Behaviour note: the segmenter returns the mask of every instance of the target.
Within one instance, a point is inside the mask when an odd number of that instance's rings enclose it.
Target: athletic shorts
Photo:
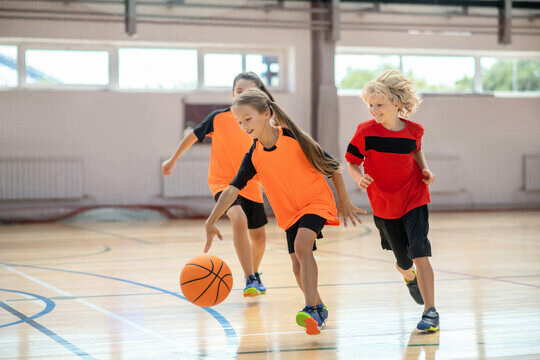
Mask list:
[[[256,229],[261,227],[268,223],[268,222],[263,203],[258,203],[238,195],[238,196],[230,207],[238,205],[241,206],[247,218],[248,229]],[[222,192],[220,192],[215,195],[214,199],[217,202]]]
[[[299,228],[305,228],[309,229],[313,231],[317,234],[317,239],[323,238],[322,234],[322,230],[327,220],[324,218],[314,214],[306,214],[301,217],[298,221],[286,230],[287,243],[288,247],[288,251],[290,254],[295,252],[294,245],[297,234]],[[315,241],[314,241],[313,250],[317,249]]]
[[[420,257],[431,256],[431,246],[427,236],[429,231],[428,214],[428,209],[427,205],[423,205],[408,212],[400,218],[396,219],[385,219],[374,216],[375,224],[379,231],[381,238],[381,245],[383,249],[393,251],[400,267],[406,270],[413,266],[412,259]]]

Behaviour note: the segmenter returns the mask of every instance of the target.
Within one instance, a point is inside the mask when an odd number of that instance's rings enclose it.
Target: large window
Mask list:
[[[282,87],[282,74],[280,66],[280,60],[278,55],[271,55],[251,53],[245,55],[238,53],[205,53],[203,58],[204,66],[204,87],[224,87],[231,88],[235,76],[239,73],[247,71],[251,71],[257,74],[267,86],[274,89]]]
[[[246,71],[252,71],[261,77],[261,78],[266,85],[272,88],[278,88],[281,86],[280,81],[280,69],[279,60],[278,56],[271,56],[256,54],[247,54],[246,57]]]
[[[335,63],[335,76],[336,86],[341,89],[348,90],[361,89],[368,82],[374,79],[377,75],[386,70],[391,69],[400,69],[400,61],[399,56],[360,55],[354,54],[341,54],[336,56]]]
[[[84,50],[53,50],[29,49],[25,51],[26,74],[26,83],[31,84],[83,85],[107,85],[109,81],[109,55],[107,51]]]
[[[242,61],[242,54],[210,53],[204,54],[204,85],[208,87],[232,87],[232,83],[235,76],[243,70]]]
[[[143,89],[180,90],[195,89],[197,86],[197,50],[169,49],[127,48],[121,48],[119,51],[119,87],[125,89]]]
[[[475,61],[474,57],[419,56],[402,56],[403,68],[403,72],[415,80],[419,90],[423,92],[473,92],[473,85],[475,69]]]
[[[536,58],[522,59],[519,54],[514,57],[504,58],[476,56],[464,56],[412,55],[405,54],[399,55],[388,54],[384,55],[352,54],[342,53],[335,56],[335,74],[336,84],[340,90],[361,90],[365,83],[375,78],[386,69],[396,68],[406,75],[414,79],[418,88],[421,92],[440,93],[502,93],[506,92],[519,93],[540,93],[540,59]]]
[[[18,81],[17,62],[17,46],[0,45],[0,87],[13,87],[17,86]]]
[[[514,92],[540,92],[540,60],[503,59],[497,58],[482,58],[481,62],[482,74],[482,82],[483,90],[489,92],[493,91]]]

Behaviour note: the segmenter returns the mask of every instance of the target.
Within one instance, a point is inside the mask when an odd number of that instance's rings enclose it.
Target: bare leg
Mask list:
[[[256,229],[249,229],[249,236],[251,240],[251,249],[253,264],[253,268],[254,272],[259,272],[259,267],[263,257],[265,251],[266,243],[266,239],[265,226],[262,226]]]
[[[433,270],[428,257],[421,257],[413,259],[414,264],[415,264],[418,277],[418,283],[420,291],[424,300],[424,311],[427,311],[430,307],[435,307],[434,292],[434,275]]]
[[[403,276],[407,282],[413,281],[415,278],[415,276],[413,272],[413,268],[412,267],[406,270],[403,269],[399,267],[397,263],[395,265],[397,269]]]
[[[313,255],[313,245],[316,237],[316,233],[306,228],[299,228],[295,241],[295,253],[300,265],[300,278],[305,298],[306,304],[308,306],[315,306],[320,303],[317,301],[319,300],[317,288],[318,276],[318,270],[316,262]]]
[[[251,250],[251,245],[249,241],[247,227],[247,220],[245,214],[240,206],[237,205],[230,208],[226,213],[231,221],[233,229],[233,240],[235,249],[246,278],[254,274]]]
[[[295,254],[296,253],[291,253],[290,255],[293,267],[293,272],[295,276],[298,285],[302,292],[304,293],[300,273],[300,263],[297,258]],[[317,304],[322,304],[324,305],[321,299],[319,292],[317,290]]]

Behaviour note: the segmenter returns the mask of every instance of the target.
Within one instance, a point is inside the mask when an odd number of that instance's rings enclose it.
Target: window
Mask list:
[[[243,68],[242,63],[242,54],[230,54],[208,53],[204,55],[204,85],[210,87],[231,87],[235,76],[239,73],[241,73]]]
[[[258,75],[262,79],[266,86],[273,88],[277,88],[280,87],[280,72],[279,61],[278,56],[269,56],[253,54],[247,54],[246,57],[246,71],[252,71]]]
[[[26,83],[31,84],[79,85],[107,85],[109,78],[109,60],[107,51],[83,50],[52,50],[30,49],[25,51],[26,73]]]
[[[402,56],[403,73],[414,79],[419,90],[425,92],[473,92],[473,82],[475,70],[475,61],[473,57],[433,56]]]
[[[0,45],[0,87],[13,87],[17,86],[18,81],[17,62],[17,46]]]
[[[152,89],[175,90],[185,90],[197,88],[197,50],[169,49],[129,48],[121,48],[119,51],[119,87],[125,89]]]
[[[335,60],[335,76],[336,86],[340,89],[356,89],[360,90],[366,83],[376,78],[382,72],[389,69],[399,69],[400,65],[400,61],[399,56],[395,55],[384,56],[374,55],[339,54],[337,54]]]
[[[484,91],[493,92],[501,91],[502,92],[540,92],[540,60],[512,59],[503,59],[486,57],[481,59],[482,77],[482,85]]]

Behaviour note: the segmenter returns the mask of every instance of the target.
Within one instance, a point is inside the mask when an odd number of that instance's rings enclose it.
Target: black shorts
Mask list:
[[[258,203],[238,195],[238,196],[230,207],[237,205],[241,206],[247,218],[248,229],[256,229],[261,227],[267,224],[268,222],[263,203]],[[213,199],[217,202],[222,192],[218,192]]]
[[[298,230],[301,227],[309,229],[313,231],[317,234],[317,239],[322,239],[322,230],[327,220],[324,218],[314,214],[306,214],[301,217],[298,221],[286,230],[286,235],[289,255],[290,254],[295,252],[294,245]],[[317,249],[315,241],[314,241],[313,250]]]
[[[408,212],[400,218],[396,219],[385,219],[374,216],[375,224],[380,233],[381,239],[381,245],[383,249],[392,250],[401,268],[406,270],[413,266],[412,259],[427,256],[431,256],[431,246],[427,236],[429,230],[428,215],[428,209],[427,205],[423,205]]]

